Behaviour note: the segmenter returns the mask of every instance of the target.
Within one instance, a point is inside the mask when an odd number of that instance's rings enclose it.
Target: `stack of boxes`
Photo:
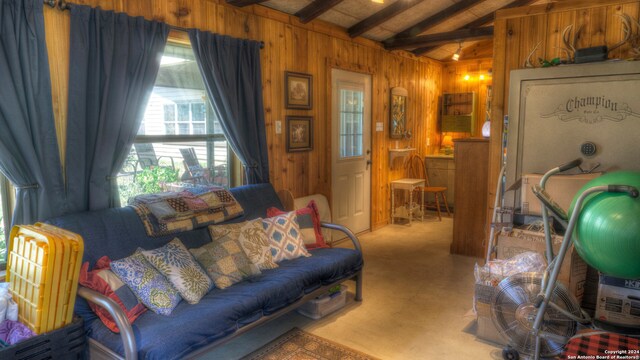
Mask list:
[[[608,323],[625,327],[636,327],[640,326],[640,280],[632,280],[616,278],[600,274],[597,303],[595,314],[595,319]]]
[[[598,274],[596,270],[588,266],[571,246],[565,257],[558,279],[585,309],[592,315],[595,308],[595,319],[618,326],[636,327],[640,326],[640,280],[625,280]],[[526,251],[532,251],[545,255],[546,245],[544,233],[518,229],[500,231],[497,238],[497,259],[505,260]],[[506,346],[508,340],[499,334],[492,321],[490,312],[492,299],[497,285],[476,284],[474,302],[478,323],[477,337]],[[545,189],[552,199],[567,211],[575,195],[582,186],[592,179],[598,177],[601,173],[574,175],[557,175],[550,178]],[[542,205],[531,189],[534,185],[539,184],[542,174],[526,174],[522,176],[520,195],[520,211],[521,215],[540,216]],[[552,235],[554,254],[556,256],[563,239],[562,236]]]
[[[524,252],[536,252],[546,257],[546,242],[544,233],[520,229],[503,230],[497,235],[497,259],[505,260]],[[477,336],[482,339],[505,345],[507,341],[498,332],[491,319],[490,309],[492,297],[495,292],[495,287],[480,284],[476,284],[475,298],[474,302],[478,318],[478,327]],[[584,295],[588,266],[574,250],[572,246],[566,254],[558,279],[580,303]],[[545,191],[564,209],[568,209],[575,194],[585,183],[602,174],[582,174],[578,175],[557,175],[550,178],[547,183]],[[542,207],[540,202],[530,189],[535,185],[539,184],[543,175],[537,174],[524,174],[521,179],[520,200],[520,215],[540,216]],[[554,252],[556,256],[563,239],[563,236],[553,235],[552,239]]]

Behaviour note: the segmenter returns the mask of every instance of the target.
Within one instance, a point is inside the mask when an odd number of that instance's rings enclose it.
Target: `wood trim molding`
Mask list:
[[[332,68],[343,70],[361,73],[373,75],[375,74],[375,70],[368,66],[361,66],[349,62],[345,62],[335,58],[326,58],[326,62],[327,68],[334,69]]]
[[[226,0],[227,3],[234,6],[241,7],[257,4],[267,1],[268,0]]]

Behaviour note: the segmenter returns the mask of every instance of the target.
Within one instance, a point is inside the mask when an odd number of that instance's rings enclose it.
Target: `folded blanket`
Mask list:
[[[190,230],[225,221],[243,214],[243,209],[229,191],[220,187],[212,187],[207,191],[196,194],[188,190],[177,192],[138,195],[129,202],[140,217],[149,236],[157,236]]]

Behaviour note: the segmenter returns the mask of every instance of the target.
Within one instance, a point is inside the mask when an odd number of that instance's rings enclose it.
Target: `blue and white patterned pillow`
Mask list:
[[[173,240],[164,246],[156,249],[141,251],[144,256],[154,268],[164,275],[179,292],[183,299],[192,304],[197,304],[200,300],[213,286],[213,282],[193,257],[189,251],[178,238],[174,238]]]
[[[297,220],[296,212],[291,212],[285,214],[273,217],[262,219],[264,229],[269,239],[271,252],[275,262],[279,262],[288,259],[294,259],[304,255],[306,257],[311,256],[305,247],[301,232]]]
[[[142,249],[137,249],[134,254],[126,258],[110,262],[111,269],[135,294],[143,304],[156,313],[163,315],[169,315],[181,300],[180,294],[168,281],[165,277],[161,274],[147,261],[142,253]]]

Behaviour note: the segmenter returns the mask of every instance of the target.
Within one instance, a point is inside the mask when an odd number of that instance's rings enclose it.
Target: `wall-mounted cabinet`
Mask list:
[[[477,93],[473,92],[468,92],[464,93],[445,93],[442,95],[441,112],[441,132],[466,132],[473,133],[475,129],[477,104],[478,100]]]

